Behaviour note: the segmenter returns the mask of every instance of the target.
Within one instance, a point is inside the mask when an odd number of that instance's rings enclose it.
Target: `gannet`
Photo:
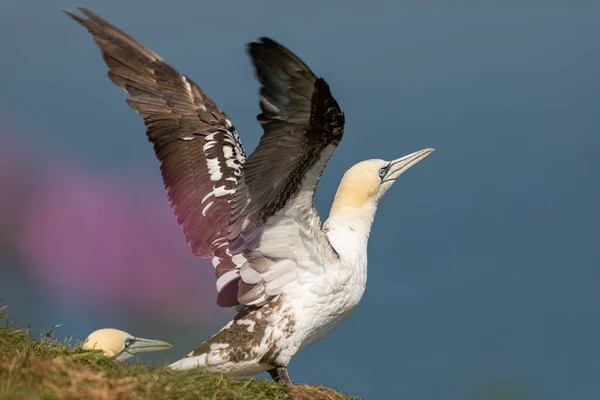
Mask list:
[[[324,79],[318,77],[291,51],[269,38],[263,38],[246,46],[260,85],[260,113],[257,118],[264,132],[255,151],[247,158],[234,124],[191,79],[177,71],[158,55],[91,11],[80,9],[85,17],[63,10],[91,33],[109,68],[108,77],[129,94],[128,104],[144,119],[148,138],[155,150],[169,202],[192,250],[199,257],[212,258],[216,276],[217,304],[223,307],[235,307],[238,313],[225,327],[182,359],[169,366],[174,369],[202,368],[229,375],[247,376],[267,371],[275,381],[290,383],[287,367],[292,357],[330,332],[353,312],[364,294],[367,278],[367,244],[371,226],[379,201],[400,175],[430,154],[434,149],[427,148],[391,161],[372,159],[355,164],[343,176],[326,222],[322,223],[313,204],[313,196],[323,171],[343,135],[345,117]]]
[[[125,361],[137,354],[165,350],[173,347],[170,343],[163,341],[136,337],[126,332],[117,329],[105,328],[92,332],[86,339],[82,347],[85,350],[101,350],[107,357],[114,357],[119,361]]]

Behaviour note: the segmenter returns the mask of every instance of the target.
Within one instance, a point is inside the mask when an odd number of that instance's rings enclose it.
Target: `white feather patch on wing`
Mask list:
[[[219,292],[226,286],[231,282],[236,279],[240,276],[238,270],[230,270],[225,273],[218,278],[216,284],[217,291]]]
[[[227,343],[214,343],[210,345],[210,350],[212,351],[216,350],[225,349],[229,347],[230,345]]]
[[[235,262],[233,263],[239,266],[242,266],[246,261],[245,257],[241,254],[237,254],[232,257],[232,261]]]
[[[185,370],[200,367],[206,366],[206,354],[202,354],[202,355],[194,357],[190,357],[184,358],[169,365],[168,368],[175,370]]]
[[[284,274],[270,282],[266,286],[265,293],[270,296],[273,296],[281,293],[283,288],[287,285],[295,281],[296,277],[294,273],[290,273]]]
[[[246,303],[248,304],[247,305],[253,306],[257,305],[255,306],[261,305],[266,302],[269,298],[266,294],[265,294],[261,296],[254,301]]]
[[[240,275],[243,281],[248,284],[255,284],[259,283],[262,279],[261,275],[255,270],[251,268],[251,266],[247,263],[245,263],[240,269]]]
[[[266,272],[262,273],[262,277],[265,282],[270,282],[285,274],[293,273],[297,267],[297,263],[293,260],[287,259],[283,259],[285,260],[280,261],[269,266]]]
[[[247,330],[248,332],[252,332],[254,331],[255,321],[250,319],[246,320],[244,319],[240,319],[236,321],[238,325],[247,325]]]

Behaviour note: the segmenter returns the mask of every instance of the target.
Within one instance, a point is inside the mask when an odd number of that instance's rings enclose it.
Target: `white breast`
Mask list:
[[[313,282],[308,282],[300,287],[298,291],[290,294],[290,303],[295,314],[295,336],[299,343],[299,351],[321,339],[336,327],[352,313],[359,303],[366,288],[367,272],[366,238],[351,230],[341,229],[328,232],[328,238],[340,257],[337,261],[325,266],[325,274],[314,278]]]

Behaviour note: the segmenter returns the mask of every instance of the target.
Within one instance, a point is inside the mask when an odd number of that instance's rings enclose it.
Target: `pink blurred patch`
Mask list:
[[[19,245],[22,255],[31,267],[35,278],[43,285],[65,301],[83,301],[103,309],[116,307],[136,311],[161,314],[170,319],[190,319],[215,309],[214,273],[210,260],[202,260],[193,255],[168,205],[165,193],[160,185],[152,189],[139,188],[114,175],[92,173],[76,166],[50,168],[36,186],[24,205],[23,231]]]
[[[6,134],[7,130],[0,127],[0,135],[3,139],[0,148],[0,240],[14,246],[13,240],[19,227],[19,219],[24,199],[27,193],[28,185],[27,172],[23,165],[23,161],[19,156],[25,151],[10,139],[10,135]]]

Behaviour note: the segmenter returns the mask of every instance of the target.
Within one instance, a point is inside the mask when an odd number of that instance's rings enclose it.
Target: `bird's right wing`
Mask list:
[[[219,306],[256,303],[278,293],[280,282],[296,278],[298,272],[282,259],[306,270],[315,265],[322,265],[335,254],[321,229],[320,221],[312,203],[314,192],[322,172],[343,134],[344,117],[324,80],[316,77],[302,61],[282,46],[268,39],[250,45],[249,51],[261,84],[261,113],[258,118],[265,132],[258,147],[247,162],[241,142],[229,118],[188,78],[178,72],[155,53],[89,10],[80,9],[86,18],[64,10],[73,19],[88,29],[101,50],[112,81],[131,95],[128,104],[143,117],[149,139],[160,163],[163,180],[171,206],[194,253],[202,257],[212,257],[216,269]],[[260,271],[259,282],[251,271]],[[289,231],[280,231],[281,226],[289,226]]]
[[[231,121],[202,91],[194,82],[174,69],[158,55],[91,11],[81,8],[85,18],[64,9],[66,14],[88,29],[101,51],[109,70],[108,76],[118,86],[130,94],[127,103],[144,118],[148,138],[152,144],[159,162],[164,184],[172,208],[194,253],[201,257],[216,256],[223,264],[217,271],[217,278],[223,268],[234,265],[230,254],[227,250],[227,231],[231,198],[236,189],[246,157],[241,142]]]
[[[259,305],[302,280],[323,272],[323,268],[338,257],[321,228],[321,222],[312,202],[314,194],[322,173],[343,135],[344,116],[324,79],[318,77],[293,53],[271,39],[263,38],[258,42],[251,43],[248,49],[261,85],[260,96],[261,113],[256,117],[263,127],[264,133],[256,150],[249,156],[232,202],[229,231],[229,249],[234,254],[242,253],[247,260],[239,269],[237,301],[242,304]]]

